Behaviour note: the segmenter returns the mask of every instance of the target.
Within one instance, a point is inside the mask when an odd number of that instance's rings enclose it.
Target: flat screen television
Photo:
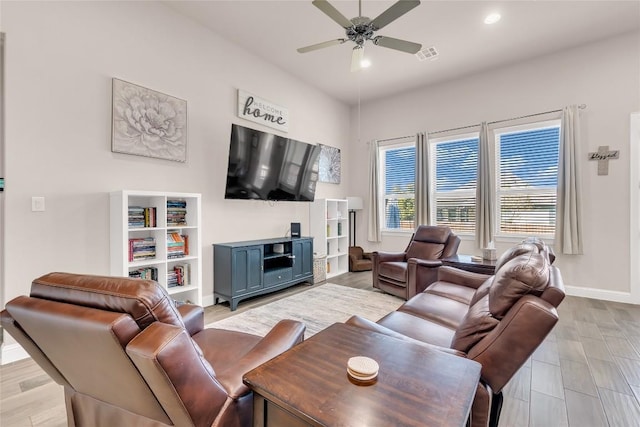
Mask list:
[[[231,133],[225,199],[249,199],[283,201],[313,201],[318,177],[318,158],[321,147],[234,124],[233,123]]]

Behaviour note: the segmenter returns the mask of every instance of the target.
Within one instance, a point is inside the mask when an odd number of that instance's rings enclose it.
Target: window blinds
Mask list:
[[[554,233],[555,224],[559,132],[559,126],[514,132],[496,133],[497,138],[498,190],[498,211],[499,233],[527,235],[550,235]]]
[[[441,225],[446,225],[459,234],[473,234],[475,230],[475,190],[477,181],[478,137],[459,140],[438,142],[435,146],[435,173],[436,177],[435,184],[436,189],[435,196],[436,224]]]
[[[415,145],[396,148],[389,148],[385,149],[384,157],[385,161],[384,170],[384,200],[384,213],[385,217],[383,227],[387,229],[413,229],[415,226]]]

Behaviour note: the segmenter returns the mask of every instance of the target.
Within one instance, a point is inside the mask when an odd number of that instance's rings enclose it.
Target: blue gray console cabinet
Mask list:
[[[299,238],[277,238],[260,240],[213,244],[214,254],[214,303],[217,304],[222,299],[229,301],[231,310],[236,310],[238,302],[244,299],[282,289],[303,282],[313,283],[313,238],[309,237]]]

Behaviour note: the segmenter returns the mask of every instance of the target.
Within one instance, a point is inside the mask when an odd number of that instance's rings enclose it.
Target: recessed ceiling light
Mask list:
[[[484,23],[489,25],[493,24],[497,22],[501,19],[501,15],[498,13],[492,13],[488,15],[487,15],[484,20]]]
[[[371,65],[371,61],[369,59],[363,58],[360,62],[361,69],[362,68],[369,68]]]

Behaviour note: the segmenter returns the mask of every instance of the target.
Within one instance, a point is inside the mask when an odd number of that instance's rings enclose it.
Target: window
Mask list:
[[[384,222],[381,227],[385,230],[404,230],[413,231],[415,227],[415,143],[380,147],[381,177],[382,181],[381,186],[383,193],[382,199],[384,216]]]
[[[553,236],[555,229],[556,199],[560,121],[553,121],[520,127],[499,129],[495,131],[496,150],[497,208],[496,216],[497,222],[497,235],[522,235]]]
[[[432,217],[437,225],[447,225],[457,234],[473,235],[475,228],[475,207],[477,175],[478,149],[478,137],[466,135],[457,139],[438,139],[432,141],[431,150],[432,165],[431,169],[432,195]]]

